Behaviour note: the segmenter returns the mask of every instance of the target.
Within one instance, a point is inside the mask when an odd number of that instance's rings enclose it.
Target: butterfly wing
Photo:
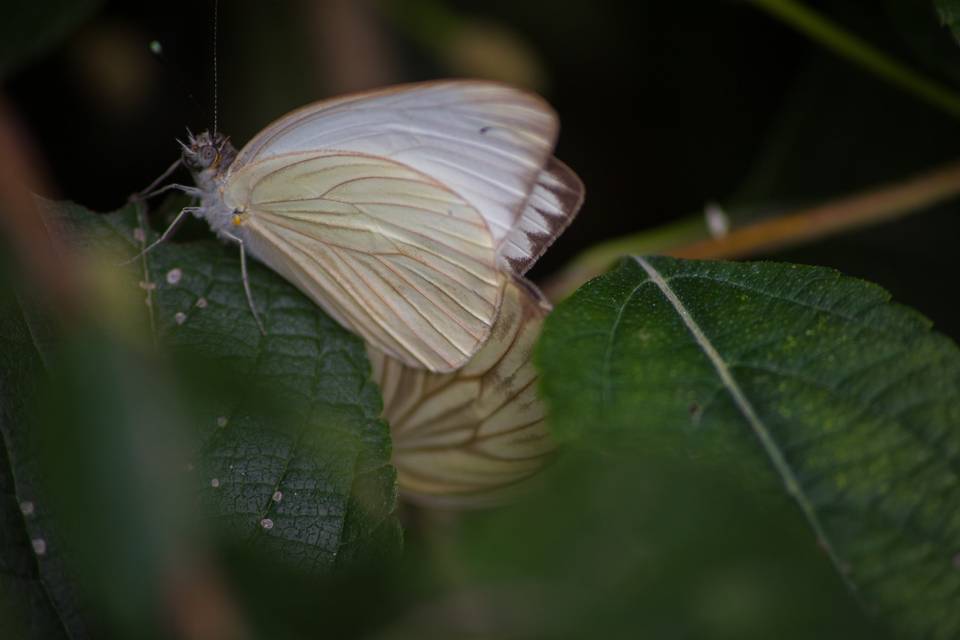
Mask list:
[[[465,367],[453,373],[437,374],[407,367],[375,350],[367,348],[375,376],[383,394],[385,419],[389,422],[393,437],[393,460],[397,469],[401,491],[408,499],[440,506],[457,507],[481,506],[499,501],[512,489],[542,468],[555,447],[546,425],[544,408],[536,393],[537,372],[531,361],[532,349],[549,306],[519,278],[507,284],[500,313],[489,340]]]
[[[552,108],[538,96],[495,82],[454,80],[407,85],[320,102],[295,111],[267,127],[242,149],[233,165],[238,168],[276,155],[317,150],[338,150],[387,158],[410,167],[448,187],[480,213],[489,228],[495,245],[517,273],[524,273],[576,214],[584,189],[574,173],[551,157],[560,124]]]
[[[505,278],[497,269],[494,242],[480,214],[457,194],[423,174],[387,158],[353,153],[301,152],[270,156],[248,164],[231,173],[223,194],[228,208],[242,212],[242,227],[250,252],[304,291],[329,314],[381,350],[412,367],[446,372],[464,365],[488,337],[499,308]]]
[[[507,236],[503,238],[498,246],[498,254],[502,263],[506,263],[512,272],[519,275],[525,274],[572,221],[583,202],[585,191],[582,181],[570,168],[556,158],[551,158],[539,174],[521,215]]]

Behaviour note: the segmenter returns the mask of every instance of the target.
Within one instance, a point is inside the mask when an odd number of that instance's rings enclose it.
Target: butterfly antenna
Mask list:
[[[214,0],[213,7],[213,102],[213,133],[215,134],[219,131],[218,126],[218,48],[217,44],[218,40],[218,0]]]

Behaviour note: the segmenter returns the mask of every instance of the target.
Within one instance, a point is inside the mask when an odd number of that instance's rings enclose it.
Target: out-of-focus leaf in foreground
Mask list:
[[[960,1],[956,0],[934,0],[934,4],[942,24],[950,29],[956,39],[960,42]]]
[[[29,57],[53,45],[92,13],[102,4],[102,0],[43,0],[41,1],[5,3],[3,17],[0,21],[0,77],[4,76]]]
[[[472,513],[459,523],[449,523],[457,553],[436,545],[425,548],[420,566],[434,559],[434,573],[446,581],[445,588],[421,596],[423,602],[380,638],[700,638],[740,640],[831,638],[878,640],[887,636],[868,622],[808,536],[802,518],[788,501],[776,505],[740,481],[730,470],[643,450],[630,456],[605,456],[567,450],[545,474],[541,490],[527,500],[500,510]]]
[[[59,604],[60,615],[71,618],[73,612],[64,611],[65,601],[72,598],[61,579],[50,580],[50,570],[60,571],[60,560],[53,545],[48,556],[47,515],[46,506],[35,502],[36,466],[26,441],[27,435],[23,426],[26,421],[30,394],[37,392],[31,383],[43,365],[35,348],[30,347],[31,335],[9,279],[5,276],[0,281],[0,437],[0,562],[0,637],[68,638],[57,610]],[[41,548],[49,562],[41,564],[35,548]]]
[[[960,354],[951,340],[930,331],[930,323],[912,310],[890,303],[888,294],[878,287],[827,269],[770,263],[742,264],[635,258],[624,260],[616,270],[585,285],[549,317],[538,350],[544,392],[559,435],[611,449],[663,445],[703,452],[716,443],[753,470],[762,451],[798,504],[840,573],[868,607],[883,612],[908,634],[947,638],[960,634],[960,546]]]

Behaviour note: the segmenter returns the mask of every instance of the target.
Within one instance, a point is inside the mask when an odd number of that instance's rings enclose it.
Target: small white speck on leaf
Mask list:
[[[220,486],[220,480],[217,478],[213,478],[210,483],[212,488],[219,488]]]
[[[167,272],[166,277],[167,283],[171,285],[175,285],[179,283],[182,277],[182,270],[179,268],[173,268]]]
[[[20,503],[20,508],[23,515],[28,516],[32,515],[34,513],[35,509],[34,503],[30,501],[25,501]]]
[[[45,554],[47,550],[47,546],[46,541],[42,538],[37,538],[30,541],[36,554],[41,556]]]
[[[225,416],[221,416],[217,417],[216,422],[217,426],[222,428],[223,427],[227,426],[228,422],[228,418]]]
[[[283,498],[283,495],[281,491],[277,491],[272,495],[272,500],[277,503],[281,502]]]
[[[196,302],[196,307],[202,309],[206,308],[208,304],[207,300],[203,297],[200,297]]]
[[[183,325],[187,318],[187,316],[185,313],[181,312],[177,312],[174,317],[175,321],[178,325]]]
[[[263,529],[268,530],[272,529],[274,525],[273,521],[269,518],[265,518],[260,521],[260,525]]]
[[[136,241],[141,243],[145,242],[146,238],[145,233],[143,229],[138,227],[133,230],[133,237]]]
[[[160,56],[163,52],[163,48],[161,42],[154,40],[149,43],[149,49],[151,53]]]

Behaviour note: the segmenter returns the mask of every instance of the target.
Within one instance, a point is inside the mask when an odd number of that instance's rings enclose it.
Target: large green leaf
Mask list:
[[[953,342],[931,331],[929,322],[911,310],[892,304],[883,289],[827,269],[779,264],[741,264],[635,258],[625,260],[612,273],[590,282],[560,306],[548,320],[538,350],[543,389],[560,435],[611,449],[668,445],[690,447],[721,441],[751,469],[761,451],[796,501],[835,566],[868,607],[888,613],[909,633],[954,638],[960,631],[960,443],[960,354]]]
[[[96,340],[64,352],[31,304],[7,289],[0,315],[4,345],[0,366],[2,424],[7,455],[0,461],[0,489],[4,489],[0,539],[9,540],[10,596],[31,604],[44,624],[60,625],[47,616],[52,603],[73,636],[85,636],[74,594],[62,562],[49,519],[49,501],[36,497],[41,477],[56,490],[48,476],[76,472],[90,475],[82,484],[105,490],[117,487],[86,520],[103,520],[111,508],[125,509],[113,518],[124,518],[146,505],[161,513],[163,482],[140,481],[150,465],[176,466],[163,472],[181,474],[206,526],[274,562],[321,575],[362,561],[397,555],[401,537],[396,511],[395,471],[390,464],[390,433],[380,418],[380,395],[372,383],[362,342],[338,326],[284,280],[257,264],[249,265],[253,291],[269,335],[261,336],[245,301],[236,250],[210,241],[163,245],[128,266],[113,268],[121,294],[150,300],[135,316],[105,321],[117,329],[116,340],[132,326],[146,327],[163,352],[173,355],[165,365],[186,389],[179,401],[165,399],[169,391],[150,393],[147,383],[152,379],[130,355],[96,357]],[[115,264],[135,254],[155,233],[142,233],[134,207],[109,215],[96,215],[76,205],[49,203],[45,211],[72,243]],[[37,421],[28,406],[47,379],[61,380],[51,388],[57,403],[46,414],[47,422],[70,423],[46,435],[55,438],[54,455],[40,455],[28,432]],[[168,415],[176,401],[186,407],[189,439],[184,457],[173,463],[154,439],[171,423],[167,441],[181,438]],[[103,564],[119,571],[140,571],[145,582],[149,572],[131,553]],[[129,538],[142,538],[148,519],[137,515],[124,521]],[[65,506],[89,496],[82,487],[73,492],[67,479],[59,484]],[[86,534],[95,550],[98,543],[80,517],[67,532]],[[41,538],[48,541],[38,563],[26,541]],[[17,515],[24,500],[39,503],[29,518]],[[136,476],[141,490],[140,504],[130,491]],[[68,362],[76,364],[64,381],[63,370]],[[114,576],[113,590],[129,576]],[[149,419],[136,420],[137,411],[149,412]],[[129,550],[117,542],[117,555]]]
[[[30,57],[53,45],[89,16],[102,4],[102,0],[43,0],[39,1],[5,3],[3,17],[0,21],[0,77],[6,75],[20,64]]]
[[[956,0],[934,0],[934,4],[942,24],[950,29],[956,39],[960,40],[960,1]]]
[[[138,271],[130,286],[138,282],[152,301],[148,308],[158,341],[185,358],[200,358],[232,376],[221,396],[197,422],[201,443],[196,455],[195,486],[210,514],[233,531],[306,566],[331,567],[366,550],[396,550],[400,538],[396,509],[395,471],[390,464],[389,428],[379,418],[381,407],[378,388],[369,380],[369,368],[362,342],[333,321],[285,280],[256,263],[250,263],[250,279],[254,297],[268,334],[260,335],[243,293],[237,249],[209,241],[161,245],[130,267]],[[141,242],[134,207],[102,217],[70,205],[53,207],[71,237],[88,246],[135,255],[151,235]]]

